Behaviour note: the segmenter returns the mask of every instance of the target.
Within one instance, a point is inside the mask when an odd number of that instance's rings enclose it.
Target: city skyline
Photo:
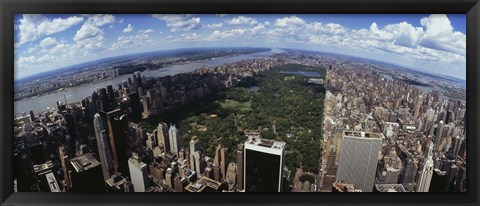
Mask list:
[[[15,78],[20,79],[40,73],[94,60],[121,55],[178,48],[195,47],[252,46],[305,49],[350,55],[384,61],[425,72],[450,76],[464,80],[466,76],[466,44],[465,15],[306,15],[245,15],[239,14],[209,15],[159,15],[118,15],[29,15],[15,15]]]

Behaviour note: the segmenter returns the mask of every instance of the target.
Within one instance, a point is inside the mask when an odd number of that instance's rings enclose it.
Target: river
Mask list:
[[[91,84],[68,88],[62,91],[41,96],[21,100],[14,103],[14,110],[15,116],[23,116],[22,112],[28,114],[31,109],[35,113],[46,111],[48,107],[52,108],[56,107],[56,102],[60,101],[64,102],[66,97],[67,103],[78,102],[89,96],[98,88],[104,88],[111,84],[115,88],[124,81],[133,75],[128,73],[128,75],[124,75],[111,79]],[[173,65],[158,69],[141,72],[141,76],[152,77],[159,77],[178,74],[181,73],[191,72],[204,66],[216,66],[236,62],[243,60],[249,60],[261,57],[270,56],[277,53],[286,52],[279,49],[272,49],[271,51],[240,55],[231,57],[218,58],[177,65]]]

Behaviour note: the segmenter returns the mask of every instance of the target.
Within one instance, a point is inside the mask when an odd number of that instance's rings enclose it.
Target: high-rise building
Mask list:
[[[179,136],[177,128],[176,129],[175,125],[171,125],[169,131],[169,136],[170,148],[170,152],[175,155],[178,156],[179,146]]]
[[[168,135],[168,125],[162,122],[163,123],[159,123],[157,127],[157,135],[158,145],[162,148],[165,153],[169,153],[170,151],[170,143]]]
[[[243,187],[244,183],[243,179],[244,177],[244,155],[244,144],[242,143],[241,142],[238,146],[236,153],[236,158],[237,168],[236,173],[237,171],[237,182],[236,180],[237,188],[238,190],[242,190],[245,188]]]
[[[109,179],[114,173],[112,158],[110,147],[108,141],[108,137],[106,131],[104,127],[104,122],[101,116],[98,113],[94,115],[94,123],[93,121],[97,143],[98,153],[102,168],[104,179],[105,181]]]
[[[189,150],[190,156],[189,158],[190,162],[190,168],[195,171],[199,171],[196,168],[196,155],[195,153],[200,150],[201,144],[200,146],[200,142],[197,136],[193,136],[190,142],[190,152]],[[196,173],[199,175],[202,175],[200,174]]]
[[[440,120],[437,127],[435,138],[435,146],[437,146],[438,148],[438,146],[441,141],[441,140],[443,133],[444,124],[443,120]]]
[[[428,155],[426,161],[425,161],[417,183],[417,192],[428,192],[433,174],[433,169],[434,165],[433,158],[433,144],[431,141],[429,145]]]
[[[228,165],[230,161],[229,158],[229,153],[228,148],[222,148],[221,151],[221,160],[220,164],[222,176],[223,179],[225,179],[227,175]]]
[[[432,176],[431,183],[429,188],[429,192],[445,192],[447,187],[447,173],[446,171],[442,171],[438,169],[434,169],[433,175]]]
[[[271,140],[255,137],[249,137],[244,144],[244,186],[246,192],[281,192],[283,187],[283,178],[282,176],[284,164],[284,154],[285,142]]]
[[[129,94],[130,106],[132,110],[131,113],[131,120],[136,123],[140,122],[142,119],[142,111],[139,94],[137,92],[133,92]]]
[[[128,159],[131,155],[130,145],[128,141],[126,133],[127,131],[127,121],[126,117],[121,110],[117,109],[107,113],[110,144],[111,145],[114,169],[115,173],[120,173],[125,176],[129,176]]]
[[[77,192],[105,192],[105,183],[102,172],[102,169],[100,165],[100,162],[93,157],[92,153],[88,153],[77,157],[70,160],[70,164],[72,168],[71,176],[72,190],[70,191]]]
[[[377,133],[372,133],[348,131],[344,131],[341,147],[339,163],[337,173],[337,181],[355,185],[355,187],[365,192],[372,192],[375,182],[375,177],[378,161],[379,153],[382,147],[382,135]]]
[[[417,119],[419,116],[421,105],[422,105],[423,97],[422,95],[419,95],[417,101],[415,105],[414,116],[414,121],[417,120]]]
[[[135,193],[136,192],[145,192],[145,191],[149,186],[150,188],[150,184],[148,176],[148,169],[146,164],[141,161],[139,156],[137,154],[133,153],[131,158],[129,158],[128,163],[130,173],[131,181],[133,185]]]

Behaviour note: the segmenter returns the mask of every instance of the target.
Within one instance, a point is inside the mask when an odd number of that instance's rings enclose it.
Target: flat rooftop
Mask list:
[[[382,192],[406,192],[406,191],[402,184],[375,184],[375,187],[377,191]]]
[[[245,141],[245,145],[253,145],[265,147],[275,149],[283,150],[285,146],[285,142],[278,141],[272,140],[256,137],[249,136],[246,142]]]
[[[378,133],[365,132],[359,131],[344,131],[344,136],[355,137],[372,138],[381,138],[381,135]]]
[[[70,163],[76,171],[77,172],[87,171],[88,170],[96,167],[100,165],[100,162],[93,157],[92,153],[87,153],[83,155],[72,159],[71,158]]]

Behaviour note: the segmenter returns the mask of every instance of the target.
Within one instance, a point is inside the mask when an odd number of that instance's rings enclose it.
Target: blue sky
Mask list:
[[[296,15],[291,14],[257,15],[225,14],[179,15],[146,14],[134,15],[122,14],[76,15],[29,15],[15,15],[15,78],[19,79],[36,74],[88,61],[120,55],[150,51],[191,47],[217,47],[240,46],[292,48],[314,50],[364,57],[393,63],[422,71],[447,75],[462,79],[466,79],[466,22],[465,15],[424,14],[400,15],[366,15],[318,14]]]

